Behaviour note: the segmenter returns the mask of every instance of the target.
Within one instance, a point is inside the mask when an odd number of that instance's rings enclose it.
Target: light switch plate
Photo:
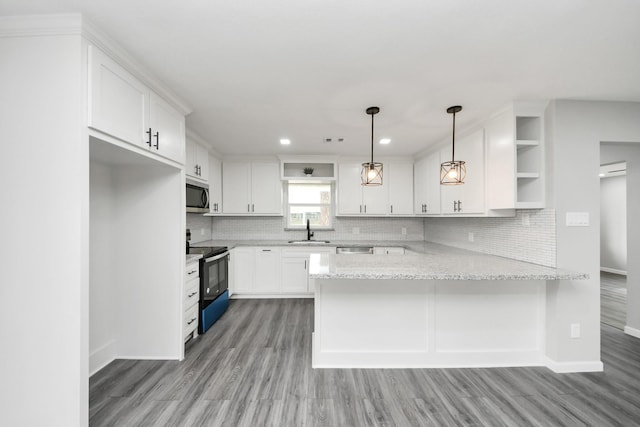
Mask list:
[[[566,212],[566,226],[589,226],[589,212]]]

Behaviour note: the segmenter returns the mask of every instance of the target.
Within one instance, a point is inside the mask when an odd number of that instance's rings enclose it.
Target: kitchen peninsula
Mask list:
[[[402,368],[544,366],[549,365],[545,352],[547,282],[588,279],[587,275],[435,244],[425,243],[423,247],[406,255],[310,255],[310,279],[315,282],[315,310],[313,348],[313,368]]]

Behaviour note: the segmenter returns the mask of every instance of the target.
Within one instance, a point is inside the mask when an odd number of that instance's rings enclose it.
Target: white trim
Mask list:
[[[558,362],[553,360],[548,357],[545,357],[545,365],[551,370],[556,373],[565,373],[588,372],[602,372],[604,369],[603,363],[600,361],[586,361],[564,362]]]
[[[600,267],[600,271],[627,276],[627,271],[623,270],[621,270],[605,267]]]
[[[628,335],[632,336],[636,338],[640,338],[640,329],[633,328],[627,325],[627,326],[624,327],[624,333]]]
[[[115,340],[111,340],[102,346],[92,352],[89,357],[89,377],[101,370],[114,360],[116,359],[116,346]]]
[[[230,299],[280,299],[303,298],[314,298],[314,293],[302,293],[298,294],[294,293],[280,294],[241,294],[233,293]]]
[[[80,35],[82,32],[82,16],[79,14],[57,14],[53,15],[38,15],[8,16],[0,17],[0,37],[32,37],[43,36],[66,35]]]

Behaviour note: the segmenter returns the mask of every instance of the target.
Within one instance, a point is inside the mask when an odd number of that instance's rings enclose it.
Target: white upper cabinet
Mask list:
[[[188,137],[186,143],[186,155],[185,172],[187,176],[198,181],[207,183],[209,179],[209,157],[208,150],[202,145]]]
[[[209,185],[210,213],[214,214],[218,214],[222,213],[222,165],[220,160],[213,156],[209,155],[209,179],[208,177]]]
[[[516,102],[513,106],[491,118],[486,125],[487,151],[487,188],[492,190],[487,195],[487,209],[509,209],[544,208],[545,202],[544,123],[544,112],[548,102],[544,102]]]
[[[278,162],[224,162],[222,166],[222,180],[223,192],[222,211],[226,214],[251,215],[282,215],[282,187]]]
[[[150,92],[149,105],[149,115],[150,113],[149,127],[152,134],[151,143],[151,149],[155,148],[158,154],[182,164],[185,160],[185,117],[168,103],[163,99],[153,92]]]
[[[148,88],[123,68],[101,51],[93,46],[89,46],[89,104],[88,125],[109,135],[140,146],[145,146],[148,123],[149,97],[150,92]]]
[[[413,214],[413,193],[414,171],[412,162],[390,162],[384,165],[385,171],[384,179],[388,179],[389,189],[388,195],[389,203],[389,214],[394,215],[409,215]]]
[[[455,160],[461,160],[465,161],[466,171],[466,177],[463,184],[459,185],[441,185],[441,205],[442,213],[447,214],[482,214],[485,212],[484,195],[485,182],[484,171],[484,131],[481,129],[456,141],[456,147]],[[442,160],[451,158],[451,146],[441,149],[440,156]]]
[[[88,126],[103,133],[182,164],[184,160],[185,123],[184,116],[108,56],[94,46],[89,46],[89,60],[88,93],[89,99]]]
[[[358,163],[339,163],[338,168],[338,215],[374,216],[411,215],[413,203],[413,162],[383,162],[383,186],[361,186],[361,173],[362,165]]]
[[[415,193],[414,206],[414,213],[418,215],[441,214],[440,185],[440,152],[435,152],[415,163],[414,176],[415,177],[414,184]]]

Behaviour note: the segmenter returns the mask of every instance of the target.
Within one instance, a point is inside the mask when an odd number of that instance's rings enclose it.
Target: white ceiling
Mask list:
[[[187,119],[188,127],[207,139],[220,154],[336,154],[369,157],[370,117],[365,114],[366,107],[376,105],[382,109],[376,117],[376,138],[389,137],[393,141],[387,146],[376,145],[376,155],[413,155],[450,136],[451,118],[444,109],[458,103],[465,108],[456,118],[459,131],[484,119],[513,100],[567,99],[640,101],[640,1],[634,0],[308,0],[0,0],[0,15],[81,12],[124,47],[195,109]],[[345,137],[345,143],[330,145],[321,143],[324,137]],[[286,148],[277,142],[285,136],[293,142]]]

